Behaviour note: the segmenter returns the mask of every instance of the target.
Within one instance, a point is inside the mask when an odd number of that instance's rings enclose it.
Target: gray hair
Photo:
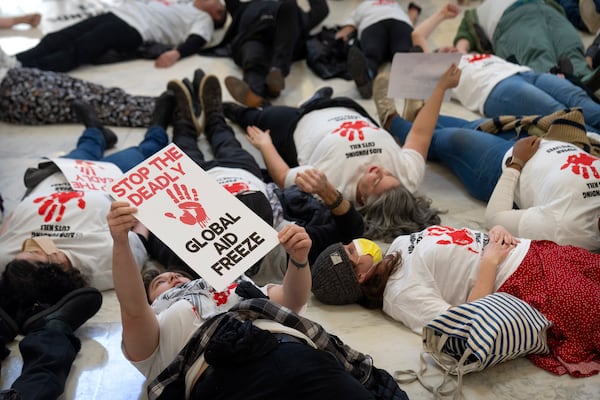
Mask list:
[[[431,206],[432,200],[425,196],[413,194],[401,185],[375,196],[371,196],[366,199],[365,204],[357,209],[365,218],[367,227],[364,236],[371,239],[392,242],[397,236],[420,231],[429,226],[440,224],[441,220],[439,214],[443,212]]]

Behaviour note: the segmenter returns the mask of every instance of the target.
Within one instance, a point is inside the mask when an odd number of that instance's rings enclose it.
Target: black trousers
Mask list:
[[[357,380],[346,371],[331,354],[300,343],[287,342],[280,344],[272,351],[262,358],[245,364],[226,367],[215,368],[211,374],[200,379],[192,390],[190,399],[209,399],[213,400],[242,398],[246,400],[327,400],[336,399],[353,400],[374,399],[373,395]]]
[[[33,48],[17,54],[16,57],[24,67],[33,67],[45,70],[60,72],[67,72],[81,65],[91,63],[110,50],[125,51],[133,51],[141,45],[143,40],[139,32],[112,13],[109,12],[88,18],[80,22],[44,36],[39,43]]]
[[[395,53],[400,52],[408,52],[413,45],[411,35],[413,28],[405,22],[393,19],[387,19],[376,23],[366,28],[362,33],[360,39],[361,48],[368,62],[369,70],[373,73],[373,77],[377,74],[379,67],[386,62],[391,62]]]

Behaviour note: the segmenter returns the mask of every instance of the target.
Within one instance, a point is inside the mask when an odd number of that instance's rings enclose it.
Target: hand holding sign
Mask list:
[[[307,265],[308,254],[311,248],[312,242],[305,229],[295,224],[287,224],[278,234],[280,242],[295,265],[300,265],[304,264]]]

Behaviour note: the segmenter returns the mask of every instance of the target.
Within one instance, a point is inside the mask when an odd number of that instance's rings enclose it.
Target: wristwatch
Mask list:
[[[524,166],[525,162],[518,158],[510,156],[510,157],[507,158],[505,164],[506,167],[510,166],[512,164],[516,164],[520,166],[522,169]]]

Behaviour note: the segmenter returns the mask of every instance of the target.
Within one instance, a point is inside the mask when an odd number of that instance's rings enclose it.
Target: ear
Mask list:
[[[357,279],[359,283],[359,284],[363,284],[367,277],[367,274],[363,272],[362,272],[357,275]]]

